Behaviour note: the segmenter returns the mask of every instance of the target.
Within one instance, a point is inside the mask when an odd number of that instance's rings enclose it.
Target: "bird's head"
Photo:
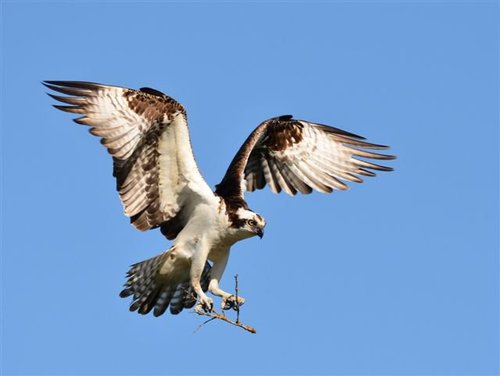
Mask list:
[[[264,229],[266,222],[263,217],[256,213],[250,210],[241,208],[236,211],[237,220],[235,221],[238,229],[244,233],[245,237],[251,237],[256,235],[262,238],[264,234]]]

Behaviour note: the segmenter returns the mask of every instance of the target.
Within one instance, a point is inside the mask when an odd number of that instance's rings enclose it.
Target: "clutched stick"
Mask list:
[[[238,297],[238,276],[237,274],[234,276],[235,280],[235,302],[232,308],[236,311],[236,320],[234,321],[227,317],[224,313],[225,312],[219,313],[214,309],[209,312],[198,310],[194,310],[199,315],[206,316],[210,318],[199,325],[195,332],[199,330],[202,326],[216,319],[221,320],[230,324],[241,328],[251,333],[256,333],[256,329],[248,325],[241,323],[240,318],[240,305]]]

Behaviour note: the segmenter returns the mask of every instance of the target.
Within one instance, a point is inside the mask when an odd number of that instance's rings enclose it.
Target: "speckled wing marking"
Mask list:
[[[392,168],[379,165],[363,159],[387,160],[394,159],[394,156],[376,153],[368,149],[385,149],[389,147],[366,142],[363,137],[329,126],[295,119],[289,114],[264,121],[249,136],[236,155],[216,191],[222,196],[242,196],[245,190],[251,192],[257,189],[263,189],[267,184],[274,193],[284,191],[292,196],[299,192],[307,194],[315,190],[327,193],[337,190],[344,190],[348,188],[345,182],[362,182],[361,176],[376,176],[371,170],[391,171]]]
[[[47,81],[43,84],[50,89],[68,95],[64,96],[49,94],[53,98],[68,105],[55,105],[60,110],[81,115],[75,122],[91,126],[90,133],[101,138],[101,142],[113,157],[114,173],[125,214],[130,217],[134,226],[142,231],[161,226],[164,234],[170,239],[175,238],[185,224],[180,213],[185,202],[195,186],[199,195],[212,195],[212,192],[198,171],[191,148],[185,110],[178,102],[158,91],[148,88],[137,90],[80,81]]]

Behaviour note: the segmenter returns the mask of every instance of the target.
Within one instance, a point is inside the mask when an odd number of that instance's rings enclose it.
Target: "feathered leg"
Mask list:
[[[236,303],[236,299],[234,295],[227,292],[219,288],[219,283],[225,269],[229,256],[229,248],[226,253],[225,251],[220,257],[213,259],[213,265],[212,265],[210,282],[208,288],[211,293],[222,298],[221,306],[225,311],[234,307]],[[244,298],[238,296],[238,305],[240,306],[244,304],[245,300]]]

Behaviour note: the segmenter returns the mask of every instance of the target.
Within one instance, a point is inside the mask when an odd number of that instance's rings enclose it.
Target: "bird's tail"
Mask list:
[[[189,265],[186,266],[186,260],[182,266],[175,259],[175,248],[171,249],[159,255],[149,259],[132,265],[127,274],[127,280],[120,294],[122,298],[132,296],[132,302],[130,306],[130,311],[137,311],[141,314],[146,314],[153,310],[154,316],[159,316],[163,314],[169,306],[171,314],[178,314],[185,308],[189,308],[193,307],[197,299],[197,295],[193,290],[189,278]],[[203,291],[207,290],[208,286],[211,266],[207,261],[200,281]]]

